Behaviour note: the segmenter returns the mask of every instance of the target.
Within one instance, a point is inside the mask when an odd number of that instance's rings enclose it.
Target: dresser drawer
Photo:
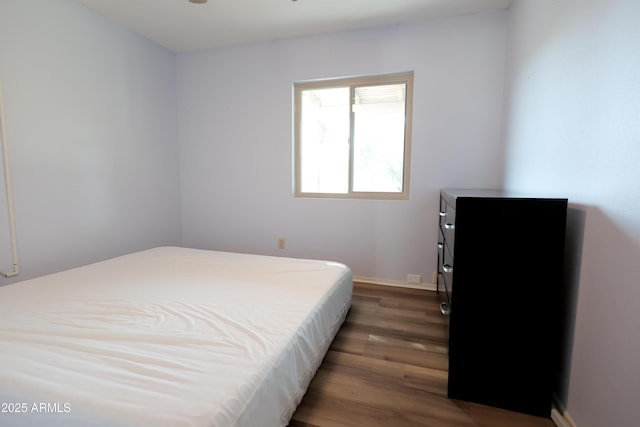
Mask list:
[[[441,304],[441,310],[444,315],[449,315],[451,308],[451,302],[450,293],[453,283],[453,271],[454,259],[453,259],[455,239],[455,224],[456,212],[455,208],[441,197],[440,204],[438,226],[438,260],[436,286],[438,293],[442,289],[444,292],[444,298]]]

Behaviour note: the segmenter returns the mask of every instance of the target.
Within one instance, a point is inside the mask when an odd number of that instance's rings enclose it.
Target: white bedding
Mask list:
[[[331,262],[219,252],[172,247],[161,247],[10,285],[0,289],[0,426],[128,427],[165,426],[265,427],[286,426],[351,305],[352,273],[345,265]]]

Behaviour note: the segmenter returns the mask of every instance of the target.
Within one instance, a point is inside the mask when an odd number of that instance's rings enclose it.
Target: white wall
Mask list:
[[[16,280],[23,279],[160,244],[179,242],[179,188],[174,54],[126,31],[70,0],[1,0],[0,5],[0,79],[3,85],[7,135],[13,178],[17,234],[22,273]],[[0,270],[12,271],[3,192],[0,194]],[[0,284],[10,282],[2,278]]]
[[[503,173],[501,131],[507,16],[506,10],[420,23],[310,37],[178,55],[178,84],[182,187],[182,230],[185,245],[205,248],[335,260],[347,263],[358,276],[404,282],[407,273],[422,274],[425,281],[430,282],[436,261],[435,245],[439,187],[497,187]],[[292,194],[292,82],[301,80],[415,70],[414,111],[410,201],[323,200],[295,199]],[[277,250],[277,237],[286,237],[286,250]]]
[[[636,0],[563,0],[516,0],[512,6],[509,40],[507,147],[505,185],[510,188],[546,192],[568,197],[572,206],[570,229],[574,239],[568,243],[575,251],[568,267],[577,282],[576,318],[572,352],[568,355],[567,387],[560,396],[566,405],[570,415],[579,427],[630,426],[640,424],[637,405],[640,394],[640,311],[637,306],[640,298],[640,115],[640,3]],[[542,287],[542,291],[553,297],[556,291]]]

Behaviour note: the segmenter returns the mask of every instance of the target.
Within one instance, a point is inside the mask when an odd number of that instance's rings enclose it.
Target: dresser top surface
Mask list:
[[[536,194],[494,189],[442,189],[441,194],[445,199],[454,200],[458,198],[485,198],[518,199],[533,199],[558,200],[567,201],[566,198],[542,196]]]
[[[532,198],[555,199],[565,199],[561,197],[555,197],[543,196],[536,194],[512,191],[492,189],[470,189],[443,189],[440,191],[454,197],[469,197],[492,198]]]

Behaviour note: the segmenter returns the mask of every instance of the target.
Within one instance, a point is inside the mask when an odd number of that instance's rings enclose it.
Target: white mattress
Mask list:
[[[332,262],[218,252],[172,247],[161,247],[10,285],[0,289],[0,426],[98,426],[103,427],[222,426],[286,426],[351,305],[352,273],[345,265]]]

